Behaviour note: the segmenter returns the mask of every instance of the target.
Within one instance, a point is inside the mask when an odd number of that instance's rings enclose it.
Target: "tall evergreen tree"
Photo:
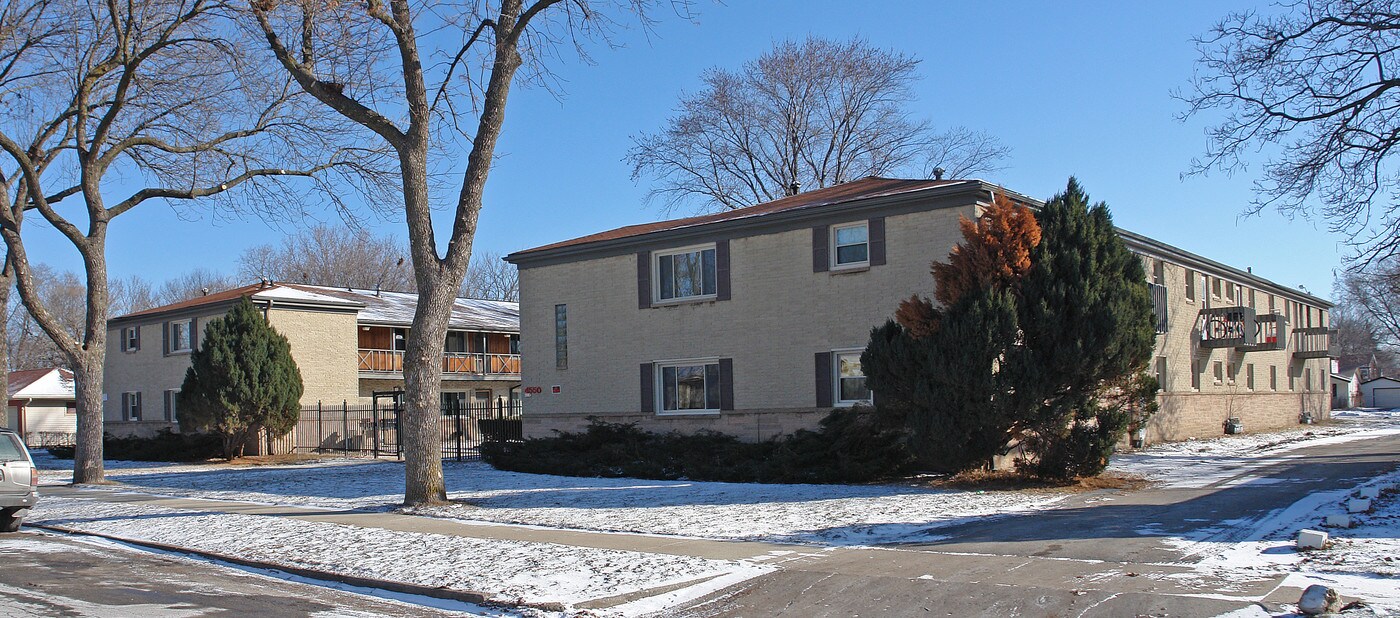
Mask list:
[[[303,385],[299,370],[291,355],[289,341],[271,327],[249,299],[244,296],[225,317],[211,320],[206,328],[199,349],[193,352],[178,400],[179,421],[183,427],[199,431],[212,431],[223,436],[225,457],[229,459],[240,456],[249,437],[262,428],[279,435],[291,430],[297,420]]]
[[[1011,349],[1007,370],[1016,385],[1017,406],[1027,411],[1026,442],[1034,456],[1022,464],[1039,476],[1064,477],[1097,474],[1106,466],[1108,456],[1127,428],[1131,409],[1141,408],[1143,402],[1129,402],[1115,395],[1124,391],[1132,378],[1146,369],[1155,341],[1152,303],[1141,261],[1128,250],[1116,232],[1106,203],[1092,204],[1077,180],[1071,177],[1065,191],[1046,202],[1037,216],[1042,230],[1042,240],[1031,253],[1032,268],[1020,283],[1019,321],[1021,328],[1020,344]]]

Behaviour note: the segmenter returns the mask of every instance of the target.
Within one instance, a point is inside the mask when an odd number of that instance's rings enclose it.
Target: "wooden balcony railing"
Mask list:
[[[1289,329],[1287,319],[1282,315],[1270,313],[1256,316],[1256,338],[1253,344],[1240,346],[1236,349],[1243,352],[1281,350],[1286,349],[1289,337]]]
[[[445,353],[443,357],[443,374],[460,375],[518,375],[520,371],[520,358],[518,354]],[[402,373],[404,352],[393,350],[359,349],[359,371],[364,372],[389,373]]]
[[[1332,335],[1333,331],[1326,327],[1294,328],[1293,333],[1295,342],[1293,356],[1297,358],[1327,358],[1335,355],[1331,349]]]

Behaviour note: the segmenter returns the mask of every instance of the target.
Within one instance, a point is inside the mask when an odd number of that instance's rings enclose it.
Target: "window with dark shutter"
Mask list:
[[[655,396],[654,365],[651,363],[642,363],[640,366],[640,387],[641,392],[640,405],[641,412],[649,414],[655,412]]]
[[[829,226],[822,225],[813,227],[812,232],[813,272],[825,272],[829,270]]]
[[[818,408],[833,407],[833,381],[832,356],[831,352],[817,352],[815,356],[816,402]]]

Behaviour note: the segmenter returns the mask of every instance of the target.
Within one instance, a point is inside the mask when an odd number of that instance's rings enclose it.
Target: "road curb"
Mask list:
[[[309,579],[339,583],[358,587],[379,589],[393,592],[468,603],[488,607],[561,611],[566,609],[557,603],[530,604],[526,603],[513,604],[490,600],[486,595],[478,592],[426,586],[395,581],[361,577],[255,560],[214,552],[194,549],[151,541],[139,540],[50,524],[33,524],[26,523],[25,527],[34,528],[75,535],[95,537],[162,551],[191,555],[247,567],[278,571]]]

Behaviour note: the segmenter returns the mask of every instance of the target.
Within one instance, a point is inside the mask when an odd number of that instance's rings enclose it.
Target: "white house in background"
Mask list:
[[[1342,374],[1331,373],[1331,396],[1333,409],[1346,409],[1356,407],[1354,402],[1359,401],[1358,385],[1350,378]]]
[[[1373,408],[1400,408],[1400,380],[1387,377],[1380,377],[1361,383],[1360,388],[1362,400],[1361,406]]]
[[[72,372],[60,367],[9,372],[8,377],[8,404],[3,425],[19,433],[30,446],[70,442],[76,433],[75,385]]]

